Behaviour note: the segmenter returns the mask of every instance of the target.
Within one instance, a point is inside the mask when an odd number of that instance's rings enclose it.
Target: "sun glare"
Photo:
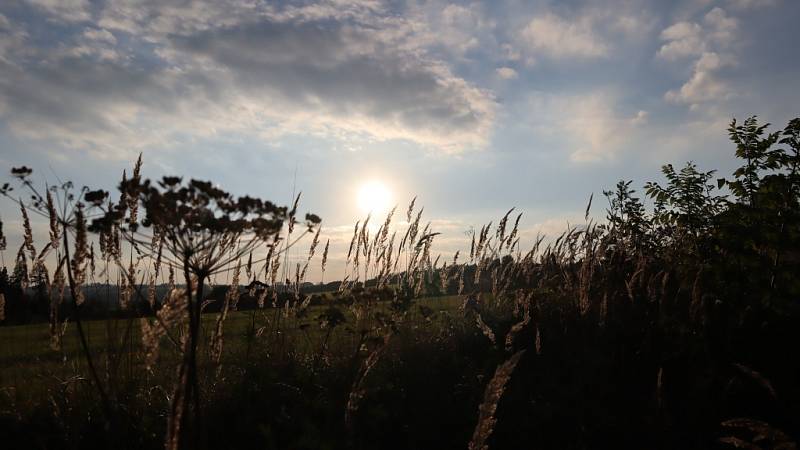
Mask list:
[[[363,184],[358,191],[357,203],[362,212],[377,215],[388,211],[392,200],[391,192],[384,183],[376,180],[372,180]]]

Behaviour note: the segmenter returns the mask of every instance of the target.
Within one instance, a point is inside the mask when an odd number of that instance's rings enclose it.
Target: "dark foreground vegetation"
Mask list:
[[[40,193],[29,180],[30,168],[13,169],[30,201],[21,203],[27,236],[3,287],[6,320],[25,308],[31,281],[40,287],[48,317],[51,349],[30,358],[5,362],[0,381],[0,432],[4,448],[247,448],[465,449],[704,448],[795,449],[800,429],[800,118],[774,134],[751,118],[729,128],[741,167],[725,179],[689,164],[681,168],[663,167],[665,182],[645,184],[648,209],[626,180],[607,193],[607,218],[601,223],[587,222],[524,250],[518,242],[519,216],[510,211],[499,222],[474,233],[469,251],[444,261],[432,255],[436,232],[425,225],[413,202],[404,213],[407,224],[396,228],[393,213],[372,233],[367,220],[356,224],[348,255],[348,273],[336,291],[312,298],[301,290],[309,263],[326,265],[328,246],[318,242],[320,219],[312,214],[299,222],[296,203],[289,209],[250,197],[234,198],[209,183],[168,177],[158,182],[141,179],[140,161],[113,204],[108,193],[62,185]],[[81,315],[89,307],[84,284],[112,277],[121,313],[108,321],[99,346]],[[37,251],[27,221],[31,211],[50,221],[50,241]],[[312,236],[307,262],[286,267],[285,251],[306,235]],[[212,285],[228,276],[230,289],[211,300]],[[35,375],[24,381],[10,374],[13,364]],[[246,295],[254,309],[235,311]],[[13,327],[3,327],[0,336],[12,336]]]

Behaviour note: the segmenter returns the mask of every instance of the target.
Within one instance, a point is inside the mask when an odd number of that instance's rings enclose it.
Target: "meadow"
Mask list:
[[[38,382],[45,386],[47,382],[37,381],[45,377],[65,379],[85,369],[81,360],[81,345],[78,336],[73,333],[65,333],[58,350],[52,350],[49,323],[34,323],[23,325],[0,327],[0,342],[4,343],[0,351],[0,386],[7,387],[25,385],[26,396],[35,391],[31,385]],[[110,318],[83,321],[89,347],[93,353],[100,354],[114,346],[115,342],[124,339],[126,344],[121,350],[127,358],[132,358],[131,364],[144,365],[142,354],[142,331],[137,322],[139,318]],[[260,329],[267,327],[276,320],[274,310],[242,310],[229,313],[226,322],[228,352],[234,352],[245,348],[250,337]],[[330,306],[316,305],[309,307],[307,316],[278,325],[278,333],[286,336],[295,351],[311,352],[315,350],[314,342],[324,335],[316,320]],[[460,304],[458,296],[442,296],[418,299],[417,305],[431,311],[427,314],[455,314]],[[342,341],[350,340],[352,333],[343,329],[336,329],[330,339],[333,346],[342,345]],[[203,315],[204,343],[209,341],[208,331],[215,323],[216,315],[211,313]],[[421,324],[430,322],[416,308],[411,319]],[[344,321],[352,321],[354,317],[351,311],[344,311]],[[129,328],[131,334],[122,337]]]
[[[800,436],[800,326],[800,118],[773,132],[753,117],[730,125],[729,134],[741,167],[729,176],[701,170],[691,162],[680,168],[664,165],[661,181],[644,184],[645,202],[626,179],[607,192],[604,221],[589,219],[599,200],[590,198],[583,223],[521,248],[519,213],[514,210],[473,232],[470,247],[446,260],[436,256],[436,233],[415,202],[380,218],[367,217],[354,225],[343,279],[329,292],[303,292],[309,265],[319,263],[324,274],[329,246],[320,242],[320,217],[299,214],[299,197],[289,208],[251,197],[234,197],[210,182],[171,177],[145,179],[140,158],[114,194],[66,183],[44,188],[34,185],[28,167],[13,168],[14,185],[6,184],[1,193],[20,204],[25,236],[10,272],[4,269],[0,343],[0,434],[8,448],[353,448],[357,449],[454,448],[480,449],[699,448],[793,449]],[[102,318],[86,288],[96,271],[114,279],[115,313]],[[33,213],[49,224],[49,241],[35,243],[29,222]],[[307,260],[287,267],[284,255],[297,245],[308,246]],[[23,323],[33,317],[47,318],[42,323]]]

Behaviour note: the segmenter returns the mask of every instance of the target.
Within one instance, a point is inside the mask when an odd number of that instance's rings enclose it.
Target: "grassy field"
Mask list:
[[[68,324],[62,343],[62,348],[57,351],[50,348],[50,334],[47,322],[34,324],[0,327],[0,389],[34,384],[43,378],[60,378],[65,379],[83,371],[85,362],[82,356],[75,324]],[[304,317],[282,317],[282,312],[272,308],[244,311],[235,311],[228,314],[225,324],[226,347],[229,355],[240,355],[247,345],[248,337],[262,327],[275,334],[276,338],[300,351],[312,348],[322,333],[318,323],[318,317],[329,305],[316,305],[308,308]],[[87,320],[83,323],[90,349],[97,355],[113,352],[123,359],[121,366],[138,365],[142,363],[142,342],[139,318],[116,318],[100,320]],[[459,296],[420,298],[410,312],[415,320],[423,320],[419,307],[424,306],[434,312],[455,310],[460,304]],[[353,338],[352,328],[347,325],[353,323],[353,313],[342,306],[347,322],[333,332],[331,338],[331,345]],[[203,342],[207,342],[217,319],[217,313],[203,314]],[[378,310],[388,308],[388,304],[379,305]]]

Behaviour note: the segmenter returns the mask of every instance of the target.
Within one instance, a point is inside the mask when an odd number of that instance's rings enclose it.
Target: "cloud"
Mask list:
[[[695,22],[683,21],[675,23],[662,31],[660,36],[662,41],[666,41],[657,52],[657,56],[668,61],[673,61],[688,57],[698,57],[711,48],[727,48],[733,43],[738,29],[738,19],[729,16],[722,8],[716,7],[703,16],[704,27]]]
[[[506,80],[514,79],[518,77],[517,71],[512,68],[508,67],[501,67],[496,69],[496,72],[499,77]]]
[[[600,90],[582,94],[559,95],[540,93],[533,94],[529,100],[531,115],[534,122],[534,128],[537,133],[556,135],[558,141],[567,143],[570,161],[577,163],[594,163],[612,160],[632,142],[637,138],[637,127],[646,123],[648,112],[641,110],[631,117],[618,111],[621,102],[612,91]]]
[[[101,42],[113,45],[117,44],[117,39],[112,33],[105,29],[91,28],[86,28],[83,33],[83,37],[87,40],[97,42]]]
[[[24,29],[17,25],[12,23],[5,15],[0,14],[0,64],[9,62],[9,58],[12,57],[12,53],[23,45],[24,41],[27,37],[27,33]],[[2,105],[0,105],[0,113],[2,110]]]
[[[88,0],[27,0],[28,3],[47,14],[50,19],[63,22],[80,22],[90,20],[91,16],[89,11],[90,5]]]
[[[477,5],[461,5],[450,3],[445,6],[435,2],[428,2],[417,11],[412,11],[410,20],[415,24],[416,38],[427,46],[438,46],[457,57],[462,57],[471,50],[478,50],[490,36],[493,23],[485,18]]]
[[[761,8],[773,6],[777,4],[779,0],[728,0],[727,2],[731,7],[742,10]]]
[[[521,44],[535,54],[543,55],[553,59],[578,58],[584,58],[588,59],[606,56],[609,50],[607,45],[593,31],[591,19],[587,17],[583,17],[576,20],[567,20],[557,15],[550,13],[535,16],[522,30],[520,34]]]
[[[75,39],[76,45],[69,49],[69,54],[78,58],[85,57],[93,57],[102,60],[117,60],[122,57],[116,48],[118,43],[116,37],[106,29],[86,28],[80,36]]]
[[[655,25],[655,19],[651,18],[644,12],[633,13],[629,12],[620,14],[616,11],[612,12],[606,12],[606,14],[611,14],[610,21],[610,29],[619,32],[628,37],[640,39],[646,36],[652,30]]]
[[[697,109],[703,103],[724,101],[733,97],[733,89],[720,76],[720,69],[737,65],[737,58],[732,50],[735,46],[739,22],[736,18],[729,16],[721,7],[714,7],[703,16],[702,21],[703,25],[694,22],[682,21],[674,24],[662,31],[661,39],[667,42],[659,49],[656,56],[667,61],[676,61],[690,57],[695,58],[691,67],[691,76],[680,88],[667,91],[663,98],[668,102],[678,104],[687,104],[692,109]]]
[[[729,46],[734,40],[736,31],[738,30],[738,19],[729,16],[722,8],[715,7],[705,15],[704,22],[710,27],[709,38],[718,44],[724,47]]]
[[[686,57],[700,55],[705,49],[706,45],[702,35],[702,29],[698,24],[683,21],[676,23],[665,29],[661,33],[661,39],[668,42],[661,46],[657,54],[658,57],[671,61]]]
[[[730,98],[732,94],[732,89],[723,81],[719,80],[716,76],[716,72],[721,68],[734,63],[713,52],[706,52],[695,62],[693,72],[691,78],[677,90],[670,90],[665,94],[665,98],[668,102],[689,104],[695,109],[700,103],[715,100],[724,100]]]
[[[589,1],[577,3],[573,9],[563,10],[558,13],[551,10],[538,11],[530,18],[520,18],[522,25],[516,27],[513,41],[517,58],[508,60],[518,60],[523,52],[526,64],[530,66],[540,59],[545,58],[551,63],[577,60],[586,63],[617,57],[627,47],[639,45],[647,39],[657,22],[655,18],[647,8],[634,0],[617,3],[611,8],[604,4]],[[506,54],[508,49],[502,48]]]
[[[346,131],[370,133],[376,139],[408,139],[418,143],[456,150],[464,145],[482,145],[488,133],[493,111],[493,101],[489,95],[453,74],[444,63],[402,48],[403,39],[367,27],[326,22],[288,22],[264,20],[255,23],[205,31],[172,38],[173,45],[200,66],[207,65],[231,77],[234,86],[242,91],[262,97],[282,106],[278,111],[264,111],[276,115],[302,117],[305,128],[309,115],[318,127],[334,127]]]
[[[3,118],[14,132],[27,137],[55,139],[67,145],[113,152],[121,147],[168,146],[183,136],[200,137],[230,132],[245,133],[271,139],[290,133],[311,133],[336,139],[407,140],[439,151],[456,152],[485,145],[491,132],[496,105],[492,95],[453,73],[447,63],[430,55],[415,37],[415,24],[395,15],[373,2],[324,2],[310,5],[296,4],[250,6],[249,2],[218,3],[152,2],[137,5],[123,0],[106,3],[96,27],[75,29],[48,47],[36,35],[17,45],[8,63],[0,69],[0,105],[6,106]],[[458,11],[449,13],[453,21],[460,20]],[[121,32],[127,39],[116,39]]]

